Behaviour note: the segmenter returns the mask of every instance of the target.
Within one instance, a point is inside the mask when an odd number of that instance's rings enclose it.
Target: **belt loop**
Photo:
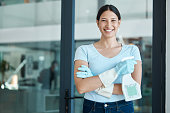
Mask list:
[[[116,102],[116,110],[119,111],[119,104],[120,103]]]
[[[96,102],[94,102],[93,108],[93,112],[95,112],[95,110]]]

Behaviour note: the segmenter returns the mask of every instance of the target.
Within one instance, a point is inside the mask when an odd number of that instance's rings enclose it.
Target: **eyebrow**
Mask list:
[[[100,18],[103,19],[107,19],[105,18]],[[115,18],[110,18],[113,19],[117,19]]]

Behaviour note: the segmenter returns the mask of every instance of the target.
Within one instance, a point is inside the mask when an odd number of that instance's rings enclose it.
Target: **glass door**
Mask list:
[[[99,0],[92,0],[94,1],[86,0],[87,1],[76,0],[75,21],[75,49],[81,45],[94,43],[100,39],[100,33],[97,27],[96,20],[97,12],[100,7],[106,4],[111,4],[116,6],[119,10],[122,18],[120,28],[117,34],[117,40],[122,43],[128,45],[135,45],[139,48],[142,59],[142,83],[141,87],[142,91],[142,99],[134,101],[134,105],[135,113],[152,113],[152,36],[152,27],[153,1],[151,0],[143,0],[145,1],[137,0],[126,0],[128,1],[120,0],[109,1]],[[82,113],[82,109],[83,99],[76,99],[75,102],[75,113]],[[75,88],[75,96],[82,96],[83,98],[83,94],[78,94],[78,93]]]
[[[26,0],[22,1],[14,0],[11,2],[10,0],[2,1],[0,8],[0,41],[1,39],[0,46],[0,99],[1,97],[0,106],[0,112],[5,113],[59,113],[60,87],[60,55],[61,19],[61,0]]]

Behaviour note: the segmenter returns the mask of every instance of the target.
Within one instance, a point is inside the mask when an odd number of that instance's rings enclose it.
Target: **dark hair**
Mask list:
[[[53,62],[52,60],[51,67],[55,65],[55,64],[59,64],[58,63],[55,59]]]
[[[96,19],[99,20],[101,15],[102,15],[102,13],[108,10],[109,10],[116,14],[119,20],[121,20],[120,12],[119,11],[115,6],[111,5],[105,5],[101,7],[98,12]]]

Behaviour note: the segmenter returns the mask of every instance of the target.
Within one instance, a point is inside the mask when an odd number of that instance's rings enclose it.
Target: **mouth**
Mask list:
[[[115,29],[105,29],[103,30],[107,32],[111,32]]]

